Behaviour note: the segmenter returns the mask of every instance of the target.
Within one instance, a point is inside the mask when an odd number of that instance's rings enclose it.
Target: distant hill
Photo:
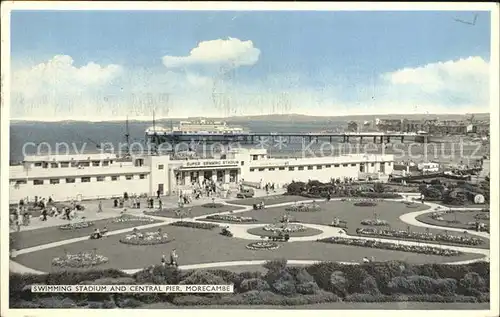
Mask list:
[[[209,119],[213,120],[224,121],[229,123],[234,122],[257,121],[266,122],[306,122],[319,121],[323,122],[368,121],[373,120],[377,118],[382,119],[402,119],[406,118],[415,120],[426,119],[455,120],[463,120],[469,118],[471,114],[403,114],[381,115],[359,115],[337,116],[311,116],[300,114],[274,114],[270,115],[238,116],[224,117],[213,117]],[[192,120],[201,119],[205,117],[189,117],[187,118],[165,118],[156,120],[157,123],[162,124],[184,120]],[[34,120],[11,120],[10,124],[25,124],[43,122]],[[474,113],[475,120],[485,120],[489,119],[490,113]],[[78,122],[90,122],[83,120],[62,120],[57,122],[62,124],[66,124]],[[129,122],[151,122],[151,120],[138,120],[130,119]],[[103,122],[123,122],[126,120],[104,120]]]

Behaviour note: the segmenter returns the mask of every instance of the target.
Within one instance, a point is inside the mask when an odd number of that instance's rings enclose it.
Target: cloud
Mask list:
[[[242,66],[249,66],[253,65],[258,61],[260,54],[260,50],[256,48],[251,40],[243,41],[236,38],[229,38],[227,40],[221,39],[200,42],[197,47],[193,48],[188,56],[164,56],[162,59],[164,65],[168,68],[178,68],[193,65],[225,65],[232,68],[236,68]]]

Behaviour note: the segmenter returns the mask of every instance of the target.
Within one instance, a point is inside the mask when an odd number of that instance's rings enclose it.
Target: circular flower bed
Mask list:
[[[314,203],[310,204],[306,204],[300,203],[302,204],[292,206],[285,208],[286,211],[299,212],[313,212],[320,211],[321,209],[318,204]]]
[[[388,226],[389,224],[387,221],[378,219],[365,219],[361,221],[362,226],[363,225],[378,226]]]
[[[247,245],[246,248],[252,250],[274,250],[279,248],[279,246],[277,243],[271,242],[254,242]]]
[[[151,218],[147,217],[136,216],[126,215],[122,215],[122,216],[115,218],[114,218],[112,222],[115,223],[138,222],[154,222],[155,220]]]
[[[61,257],[54,258],[52,261],[52,265],[64,268],[83,268],[97,266],[104,263],[108,262],[108,258],[101,255],[96,254],[93,252],[82,252],[75,254],[66,254],[65,256]]]
[[[373,207],[378,205],[374,202],[370,201],[361,201],[359,202],[355,202],[354,205],[360,207]]]
[[[300,232],[305,231],[308,229],[306,227],[300,224],[283,224],[277,225],[271,224],[273,225],[267,225],[263,227],[263,230],[267,231],[288,233],[293,232]]]
[[[168,238],[168,234],[160,231],[148,232],[143,233],[139,231],[134,230],[131,234],[128,234],[123,238],[119,240],[121,243],[135,245],[151,245],[164,244],[172,241]]]
[[[76,222],[78,223],[73,223],[65,225],[59,227],[60,230],[74,230],[86,228],[90,227],[94,225],[94,223],[90,222]]]

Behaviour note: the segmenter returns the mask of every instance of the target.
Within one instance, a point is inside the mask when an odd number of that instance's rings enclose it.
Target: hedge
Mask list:
[[[163,303],[180,306],[201,305],[281,305],[288,306],[340,301],[363,302],[408,301],[437,302],[489,302],[489,263],[481,262],[462,265],[429,264],[421,265],[414,265],[399,261],[377,262],[353,265],[325,262],[303,267],[290,267],[283,258],[264,263],[267,273],[248,272],[237,273],[220,269],[180,271],[174,267],[152,266],[131,275],[115,270],[100,270],[57,272],[41,275],[10,273],[10,306],[18,308],[65,308],[74,307],[97,308],[125,308],[140,307],[146,303]],[[30,288],[31,284],[45,284],[50,285],[67,284],[234,284],[235,294],[110,294],[106,293],[86,294],[57,294],[31,293]]]

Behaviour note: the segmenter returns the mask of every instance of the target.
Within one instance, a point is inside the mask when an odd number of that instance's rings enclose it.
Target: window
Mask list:
[[[89,167],[90,166],[90,162],[80,162],[80,164],[79,165],[83,167]]]
[[[244,161],[241,161],[241,166],[244,166]]]
[[[75,178],[66,178],[66,183],[75,183]]]
[[[146,175],[144,174],[140,174],[139,177],[141,179],[145,179],[146,177]]]
[[[25,180],[17,180],[15,184],[17,185],[26,184],[27,184],[27,181]]]
[[[308,166],[308,170],[313,170],[313,166],[309,165],[311,166]]]
[[[331,168],[331,165],[326,165],[325,168]]]
[[[164,168],[164,166],[165,165],[162,164],[158,165],[158,169],[161,170],[165,169]]]
[[[255,169],[254,168],[250,168],[250,172],[253,172]]]
[[[300,166],[299,165],[298,170],[304,170],[304,166]]]
[[[258,155],[252,155],[252,159],[254,160],[258,160]]]
[[[279,170],[285,170],[285,167],[279,167]]]
[[[82,177],[81,180],[82,183],[85,183],[90,182],[90,177]]]
[[[133,179],[133,175],[127,175],[125,176],[126,180],[132,180]]]
[[[102,166],[109,166],[109,161],[103,161],[102,164]]]
[[[43,185],[44,183],[44,181],[42,180],[33,180],[33,184],[36,185]]]
[[[265,168],[259,168],[259,171],[265,171]]]
[[[100,161],[92,161],[92,166],[100,166]]]
[[[348,167],[348,164],[343,164],[343,167]]]
[[[351,165],[352,167],[356,167],[358,165],[356,163],[352,163]]]
[[[390,166],[391,166],[391,162],[387,162],[387,165]]]
[[[51,168],[58,168],[58,166],[59,168],[58,163],[51,163]]]
[[[59,184],[60,182],[60,180],[58,179],[50,179],[50,184]]]
[[[270,171],[274,171],[276,169],[271,167],[267,169]]]
[[[69,166],[69,162],[61,162],[60,165],[61,168],[68,168]]]
[[[340,165],[338,164],[334,164],[334,167],[340,167]]]
[[[375,163],[371,163],[372,168],[374,165],[375,167]]]
[[[119,178],[119,176],[111,176],[111,180],[113,181],[117,181]]]
[[[105,179],[105,177],[103,176],[97,176],[96,179],[97,182],[103,182]]]
[[[289,167],[288,169],[289,171],[293,171],[296,169],[293,167]]]
[[[315,169],[319,170],[322,169],[322,165],[317,165],[317,168]]]
[[[36,167],[41,167],[42,165],[42,163],[40,162],[35,162],[34,165]]]
[[[71,162],[71,167],[77,167],[78,166],[78,162]]]

